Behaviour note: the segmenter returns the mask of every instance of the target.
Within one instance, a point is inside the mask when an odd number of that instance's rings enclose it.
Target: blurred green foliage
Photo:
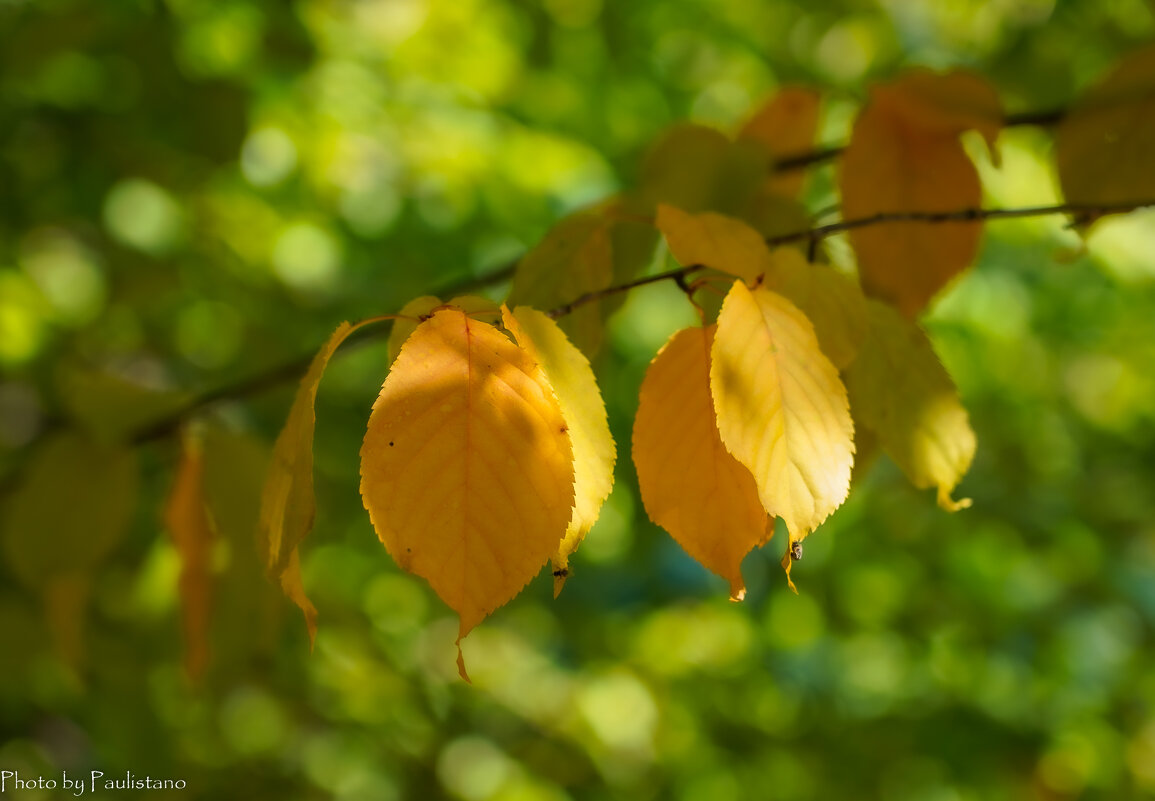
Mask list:
[[[322,616],[313,655],[295,611],[265,584],[249,540],[267,450],[287,411],[293,382],[270,382],[213,407],[208,491],[223,504],[211,670],[199,688],[182,675],[175,557],[158,513],[178,454],[175,437],[144,443],[134,525],[85,587],[39,588],[4,554],[0,574],[0,769],[56,778],[61,770],[183,778],[189,787],[151,797],[321,799],[798,799],[873,798],[912,801],[1142,797],[1155,792],[1155,230],[1149,214],[1105,224],[1086,250],[1058,218],[992,224],[981,261],[937,306],[928,324],[974,418],[980,455],[962,489],[975,508],[947,516],[884,460],[867,473],[850,500],[807,544],[796,597],[785,589],[775,542],[746,561],[749,599],[741,605],[644,517],[626,452],[615,490],[557,602],[545,575],[463,643],[475,687],[457,681],[451,648],[457,624],[423,584],[397,570],[377,542],[357,497],[357,448],[388,357],[379,341],[338,356],[320,390],[316,455],[319,519],[303,555],[305,581]],[[822,142],[841,143],[870,82],[909,64],[974,67],[995,82],[1011,111],[1062,107],[1121,54],[1155,34],[1155,11],[1140,0],[828,0],[823,3],[704,0],[232,0],[0,0],[0,503],[53,432],[71,424],[113,441],[198,394],[305,356],[339,321],[395,310],[412,297],[489,275],[534,245],[562,215],[633,183],[648,142],[682,119],[733,129],[759,99],[784,82],[812,83],[830,91]],[[659,344],[694,314],[674,287],[636,290],[611,319],[598,369],[617,442],[627,444],[642,373]],[[982,167],[990,199],[1005,206],[1054,199],[1046,132],[1017,129],[1004,136],[1004,168]],[[810,181],[809,208],[834,202],[829,166]],[[81,606],[84,626],[62,631],[59,619]],[[28,789],[19,799],[65,797]]]

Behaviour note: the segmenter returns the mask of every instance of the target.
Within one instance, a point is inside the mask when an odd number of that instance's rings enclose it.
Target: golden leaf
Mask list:
[[[416,297],[403,306],[393,324],[388,341],[389,361],[392,365],[404,343],[423,318],[428,316],[434,309],[444,305],[456,307],[475,317],[491,317],[494,321],[500,317],[501,311],[499,305],[486,298],[472,295],[458,296],[444,303],[438,297],[429,295]]]
[[[524,306],[512,310],[503,309],[503,322],[520,346],[539,364],[555,394],[562,414],[568,426],[573,450],[575,503],[567,531],[552,559],[555,595],[559,593],[568,575],[568,561],[598,518],[602,505],[613,487],[616,450],[608,423],[604,403],[588,360],[568,339],[556,323],[540,311]]]
[[[459,310],[445,309],[419,325],[403,347],[375,402],[361,452],[361,494],[376,532],[390,554],[403,569],[423,577],[460,618],[458,642],[489,613],[515,596],[557,550],[571,518],[574,501],[573,453],[567,423],[541,370],[526,353],[491,325],[473,320]]]
[[[789,535],[788,551],[826,518],[847,496],[854,451],[853,430],[845,389],[832,363],[821,351],[813,327],[802,312],[784,297],[761,287],[752,291],[737,280],[728,294],[718,317],[718,328],[711,354],[710,381],[720,436],[727,449],[753,473],[764,509],[785,521]]]
[[[1064,118],[1056,135],[1056,157],[1063,193],[1068,202],[1082,204],[1118,204],[1151,199],[1155,185],[1155,46],[1148,46],[1121,60],[1108,75],[1083,95]]]
[[[784,296],[797,306],[813,324],[821,348],[837,369],[843,369],[853,361],[867,329],[866,300],[857,282],[828,265],[808,263],[799,251],[789,248],[773,250],[763,286]]]
[[[924,331],[885,304],[870,300],[868,308],[870,328],[857,360],[845,372],[846,385],[857,420],[876,433],[883,449],[898,465],[917,488],[937,487],[939,505],[951,511],[970,506],[969,498],[952,502],[951,493],[971,464],[976,446],[975,436],[952,380],[939,361]]]
[[[774,157],[793,156],[810,150],[813,146],[817,129],[821,95],[813,89],[791,86],[780,89],[763,104],[744,125],[737,137],[758,142]],[[784,173],[768,175],[765,186],[771,193],[788,197],[796,197],[801,191],[807,175],[807,170],[799,169]]]
[[[719,435],[710,390],[710,353],[716,327],[684,329],[674,334],[653,359],[642,383],[631,447],[643,503],[652,521],[666,529],[691,557],[730,583],[731,599],[740,600],[746,593],[739,566],[747,553],[771,538],[774,523],[761,504],[754,479],[750,472],[725,449]]]
[[[608,287],[612,283],[614,266],[608,217],[597,213],[581,212],[563,219],[518,263],[507,303],[512,307],[521,304],[542,308],[552,308],[574,300],[584,294]],[[603,326],[600,304],[588,303],[575,310],[563,323],[563,328],[586,354],[595,352],[601,341]]]
[[[770,268],[770,252],[761,234],[742,221],[712,212],[690,214],[672,206],[663,204],[658,206],[656,225],[665,237],[671,252],[680,264],[687,266],[698,264],[736,276],[748,282],[753,282]]]
[[[960,71],[941,75],[920,69],[909,71],[894,82],[873,88],[870,102],[859,115],[841,165],[842,214],[845,219],[867,218],[880,213],[919,212],[952,212],[980,206],[981,188],[977,172],[964,150],[958,136],[967,129],[979,130],[992,147],[1003,116],[997,95],[981,78]],[[860,276],[866,292],[893,304],[909,317],[917,315],[937,292],[975,259],[981,234],[981,223],[886,222],[852,229],[849,238],[857,255]]]
[[[185,650],[185,666],[188,676],[195,682],[199,680],[208,664],[209,648],[210,601],[212,590],[211,555],[215,534],[206,506],[204,490],[204,456],[202,443],[198,434],[188,430],[182,432],[182,453],[164,509],[164,522],[181,562],[179,582]]]

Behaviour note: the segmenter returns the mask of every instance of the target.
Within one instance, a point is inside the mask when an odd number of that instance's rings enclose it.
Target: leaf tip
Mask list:
[[[940,487],[937,496],[937,502],[940,507],[946,511],[951,512],[955,512],[972,507],[972,498],[961,498],[957,500],[952,499],[950,493],[950,488],[944,487]]]
[[[457,656],[456,661],[459,677],[468,684],[472,685],[472,681],[466,669],[463,654],[461,647],[461,636],[459,636],[455,643],[457,650]]]

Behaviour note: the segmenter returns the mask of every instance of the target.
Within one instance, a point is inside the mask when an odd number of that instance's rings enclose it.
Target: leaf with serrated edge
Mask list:
[[[421,318],[427,316],[435,309],[443,305],[456,307],[475,317],[491,317],[496,320],[500,315],[500,308],[496,303],[484,297],[472,295],[457,296],[444,303],[436,296],[428,295],[415,298],[404,305],[398,313],[400,319],[394,321],[388,340],[389,364],[395,360],[402,346],[419,323]]]
[[[952,380],[938,359],[924,331],[885,304],[869,301],[870,329],[857,359],[845,372],[845,381],[857,421],[878,435],[881,445],[917,488],[937,487],[938,504],[952,511],[970,506],[970,499],[952,500],[951,494],[971,464],[976,446],[975,436]]]
[[[185,668],[190,680],[197,682],[208,665],[209,652],[208,645],[212,584],[211,553],[216,538],[207,510],[204,488],[204,453],[199,432],[187,430],[182,433],[182,450],[175,476],[164,507],[164,522],[181,562],[178,584],[181,602],[182,622],[185,645]]]
[[[518,344],[540,365],[556,396],[563,416],[568,426],[573,449],[575,504],[566,534],[552,559],[555,598],[569,574],[569,560],[599,516],[601,508],[613,485],[616,450],[609,427],[604,403],[588,360],[568,339],[558,325],[544,313],[522,305],[511,312],[505,307],[502,311],[503,324],[513,335]]]
[[[277,577],[286,569],[291,555],[312,528],[316,511],[313,476],[313,441],[315,426],[315,402],[318,385],[332,355],[344,340],[357,329],[381,318],[374,318],[351,325],[346,322],[341,323],[318,352],[300,383],[287,420],[276,440],[270,465],[262,493],[259,523],[259,542],[271,575]]]
[[[373,406],[361,452],[361,495],[375,530],[390,554],[403,569],[425,578],[440,597],[459,614],[458,669],[466,678],[459,640],[491,612],[515,596],[557,550],[571,519],[574,498],[573,454],[568,427],[545,376],[530,357],[493,326],[471,319],[460,310],[444,309],[419,325],[404,345]]]
[[[711,355],[710,382],[720,436],[727,449],[753,473],[765,511],[784,520],[789,534],[788,552],[845,500],[847,496],[854,451],[853,432],[846,391],[835,368],[821,350],[811,323],[793,303],[778,294],[762,288],[751,290],[736,280],[723,303]],[[789,580],[789,559],[784,562]]]
[[[778,248],[771,253],[771,266],[765,277],[764,286],[783,295],[801,309],[813,325],[822,350],[837,368],[843,369],[853,361],[867,329],[866,300],[858,284],[853,280],[827,265],[808,263],[800,252],[791,248]]]
[[[739,567],[746,553],[770,539],[774,524],[759,500],[758,489],[749,470],[728,452],[719,437],[710,390],[710,352],[716,327],[684,329],[674,334],[653,359],[642,382],[631,447],[643,503],[652,521],[666,529],[694,559],[729,582],[732,600],[741,600],[746,592]]]
[[[1114,204],[1150,200],[1155,180],[1155,46],[1149,46],[1131,54],[1116,64],[1109,74],[1085,93],[1063,119],[1056,135],[1056,160],[1063,193],[1068,202],[1082,204]]]
[[[849,144],[841,160],[842,215],[846,219],[867,218],[880,213],[911,212],[952,212],[980,206],[982,195],[978,174],[958,138],[964,130],[977,129],[992,147],[1001,123],[1002,111],[996,91],[978,76],[958,71],[940,75],[918,68],[872,90],[870,102],[857,117]],[[982,229],[980,223],[889,222],[855,228],[849,232],[865,291],[896,306],[908,317],[915,317],[940,290],[975,260]]]
[[[690,214],[670,205],[658,205],[656,224],[664,236],[674,258],[683,266],[700,265],[731,274],[751,283],[771,268],[770,251],[761,234],[742,221],[712,212]]]

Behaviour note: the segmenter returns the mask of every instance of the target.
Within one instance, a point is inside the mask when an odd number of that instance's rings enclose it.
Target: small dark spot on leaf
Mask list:
[[[791,544],[790,556],[792,561],[800,561],[803,556],[803,547],[801,541],[796,541]]]
[[[388,443],[390,447],[394,446],[394,442],[392,441],[391,441]]]
[[[553,571],[553,576],[560,578],[568,577],[569,573],[568,568],[561,568]]]
[[[565,434],[568,430],[568,427],[564,425],[563,425],[559,427],[559,433]]]

